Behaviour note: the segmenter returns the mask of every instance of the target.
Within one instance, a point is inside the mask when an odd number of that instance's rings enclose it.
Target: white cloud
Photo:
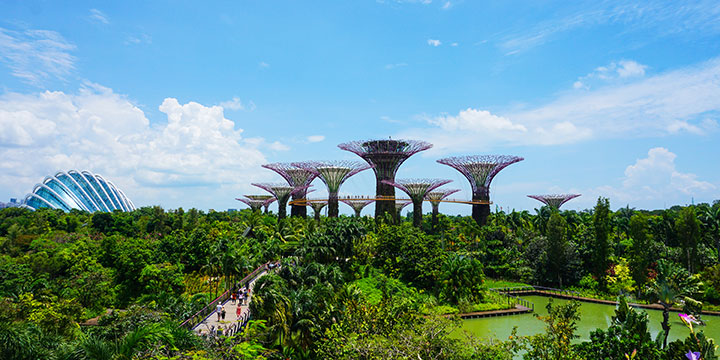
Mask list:
[[[645,76],[645,72],[647,66],[631,60],[619,60],[621,61],[611,63],[605,66],[598,67],[592,72],[578,79],[572,86],[576,89],[589,89],[591,83],[596,82],[605,83],[618,80],[623,80],[631,78],[641,77]]]
[[[127,37],[124,43],[126,45],[134,45],[147,44],[151,44],[152,42],[152,37],[146,34],[141,34],[139,35],[131,35]]]
[[[174,98],[166,98],[158,108],[167,116],[167,123],[151,124],[143,112],[124,96],[96,84],[87,84],[75,94],[48,91],[31,94],[8,93],[0,96],[0,186],[10,193],[18,195],[26,193],[45,176],[59,170],[85,169],[105,175],[127,193],[137,205],[160,204],[167,206],[193,206],[205,208],[228,199],[229,205],[237,192],[249,190],[251,181],[266,180],[265,173],[258,170],[260,165],[266,162],[260,146],[278,149],[282,147],[279,143],[266,144],[262,137],[248,141],[241,136],[243,130],[236,127],[236,122],[226,119],[220,106],[207,106],[194,102],[181,104]],[[204,187],[202,191],[192,191],[192,187]]]
[[[218,104],[224,109],[235,110],[245,110],[252,111],[256,108],[255,103],[251,101],[246,104],[241,101],[238,97],[233,97],[232,100],[224,101]]]
[[[276,141],[270,144],[269,143],[269,148],[275,151],[286,151],[290,150],[290,147],[278,141]]]
[[[51,78],[63,78],[71,73],[74,68],[75,58],[69,52],[75,49],[75,45],[67,41],[57,32],[45,30],[27,30],[20,32],[0,28],[0,59],[11,71],[12,75],[21,79],[25,82],[36,86]]]
[[[677,204],[688,203],[692,196],[698,197],[713,198],[713,193],[718,187],[710,182],[698,180],[697,175],[690,173],[684,173],[677,170],[675,162],[677,155],[663,147],[657,147],[649,150],[646,158],[637,159],[635,163],[628,166],[625,170],[621,185],[617,186],[606,185],[587,191],[594,196],[605,196],[620,204],[631,204],[631,206],[647,206],[662,199],[668,204]]]
[[[454,42],[450,44],[450,46],[454,47],[458,47],[456,46],[460,45],[456,42]]]
[[[321,142],[325,140],[325,136],[321,135],[312,135],[307,137],[307,141],[311,143]]]
[[[441,45],[442,44],[440,40],[432,39],[428,39],[427,42],[427,44],[433,46],[433,47],[437,47]]]
[[[430,152],[439,153],[451,151],[483,150],[495,145],[549,145],[569,143],[601,138],[624,138],[673,135],[679,133],[706,134],[718,130],[717,118],[720,113],[720,58],[700,64],[649,77],[637,77],[593,90],[563,93],[553,101],[541,105],[494,115],[486,110],[471,108],[461,111],[455,116],[423,117],[429,126],[405,130],[400,136],[412,136],[431,141],[436,145]],[[476,141],[478,134],[482,134],[483,142]]]
[[[442,9],[446,10],[450,8],[452,5],[450,1],[447,1],[443,4]]]
[[[269,68],[270,66],[271,65],[263,61],[262,61],[260,62],[259,62],[258,66],[262,68]]]
[[[101,23],[105,24],[109,24],[109,20],[107,16],[104,13],[97,9],[91,9],[90,12],[89,18],[95,21],[101,22]]]
[[[385,67],[386,70],[390,70],[401,67],[404,67],[408,65],[407,63],[401,62],[403,63],[386,64]]]

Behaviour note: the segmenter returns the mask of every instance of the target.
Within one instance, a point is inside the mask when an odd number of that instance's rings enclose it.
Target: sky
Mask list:
[[[252,182],[282,182],[282,177],[260,166],[267,163],[313,160],[361,160],[358,156],[337,148],[337,144],[351,140],[395,138],[426,140],[435,146],[406,160],[396,178],[442,178],[454,180],[444,187],[461,189],[453,198],[470,200],[469,183],[458,171],[436,162],[441,157],[480,154],[509,154],[525,158],[496,175],[490,191],[494,209],[532,210],[542,205],[527,194],[582,193],[563,208],[580,210],[592,207],[599,196],[608,197],[612,207],[659,208],[720,200],[720,2],[714,1],[477,1],[446,0],[288,1],[178,1],[68,2],[4,0],[0,4],[0,167],[0,201],[26,196],[45,176],[72,169],[90,170],[114,182],[136,205],[212,209],[245,208],[235,197],[262,193]],[[375,195],[374,174],[367,170],[347,180],[340,195]],[[470,214],[467,204],[442,204],[442,213]],[[322,198],[326,193],[324,184],[316,179],[311,197]],[[352,214],[351,208],[341,204],[341,213]]]

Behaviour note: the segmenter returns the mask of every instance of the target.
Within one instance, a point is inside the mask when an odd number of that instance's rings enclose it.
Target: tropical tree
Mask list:
[[[670,330],[669,317],[670,309],[678,302],[687,297],[692,298],[698,289],[698,282],[695,276],[692,276],[684,269],[671,262],[660,260],[658,263],[657,276],[648,289],[649,296],[660,304],[663,308],[663,319],[661,323],[663,332],[657,336],[663,336],[663,348],[667,347],[667,338]]]
[[[611,231],[610,214],[610,206],[608,198],[599,197],[593,213],[594,241],[591,247],[592,251],[591,256],[591,270],[603,289],[605,287],[604,276],[609,264],[609,253],[610,249],[609,240],[609,236]]]

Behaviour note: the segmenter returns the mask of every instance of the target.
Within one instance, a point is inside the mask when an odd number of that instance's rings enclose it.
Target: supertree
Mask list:
[[[261,166],[276,172],[286,180],[290,186],[294,187],[305,186],[309,186],[315,178],[315,174],[305,169],[294,166],[290,163],[273,163],[263,165]],[[291,217],[307,217],[307,209],[305,205],[291,204]],[[306,198],[307,192],[305,189],[292,193],[292,200],[296,201],[300,200],[300,204]]]
[[[256,186],[265,190],[272,194],[278,202],[278,218],[282,219],[286,217],[286,206],[291,194],[297,191],[302,191],[307,189],[308,185],[297,187],[293,187],[285,184],[279,183],[253,183],[252,185]]]
[[[377,140],[355,141],[339,144],[338,148],[354,153],[362,158],[372,166],[376,175],[376,197],[375,218],[380,218],[384,213],[396,214],[394,203],[395,191],[394,187],[383,182],[383,180],[394,181],[398,169],[404,161],[414,154],[431,148],[432,144],[423,141],[383,139],[384,140]],[[388,200],[380,200],[383,198],[388,198]]]
[[[393,207],[394,207],[395,215],[397,219],[400,219],[402,209],[411,204],[412,204],[412,201],[410,201],[398,199],[394,204]]]
[[[401,180],[393,181],[383,180],[384,183],[395,187],[407,193],[413,204],[413,225],[419,228],[422,224],[422,205],[427,193],[435,189],[452,181],[453,180],[439,179],[399,179]]]
[[[328,202],[323,200],[310,200],[312,201],[308,201],[310,206],[313,208],[314,214],[314,218],[316,221],[320,221],[321,212],[324,207],[328,204]]]
[[[437,160],[438,163],[444,164],[452,167],[459,171],[469,180],[472,190],[473,201],[472,216],[475,221],[481,226],[485,224],[490,213],[489,197],[490,185],[494,177],[504,168],[514,163],[524,160],[522,157],[503,155],[471,155],[473,156],[450,157]]]
[[[551,208],[558,210],[562,205],[570,200],[575,198],[581,196],[581,194],[551,194],[547,195],[526,195],[529,197],[539,201],[545,204]]]
[[[345,198],[341,198],[338,200],[342,202],[353,208],[356,217],[360,217],[362,209],[376,200],[372,199],[357,197],[347,197]]]
[[[338,217],[338,194],[340,186],[350,177],[358,173],[371,167],[362,163],[353,161],[312,161],[296,163],[292,165],[311,171],[326,184],[328,193],[328,217]]]
[[[440,202],[446,198],[450,195],[461,190],[459,189],[444,189],[446,190],[433,191],[427,193],[426,198],[432,205],[432,223],[433,227],[437,226],[438,220],[439,206]]]
[[[265,200],[259,200],[247,198],[236,198],[236,201],[237,200],[244,203],[250,207],[252,211],[253,212],[258,211],[261,209],[265,202]]]
[[[268,214],[269,205],[277,200],[273,195],[245,195],[246,198],[253,200],[259,200],[265,202],[261,205],[264,207],[264,214]]]

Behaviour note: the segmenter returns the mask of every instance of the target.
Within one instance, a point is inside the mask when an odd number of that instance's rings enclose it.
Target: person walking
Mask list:
[[[216,307],[217,319],[219,322],[221,319],[221,313],[223,308],[222,304],[218,303]]]
[[[221,314],[222,320],[224,320],[226,315],[226,310],[224,306],[222,306],[221,310]]]
[[[233,292],[231,295],[231,303],[234,304],[236,303],[236,294]]]

